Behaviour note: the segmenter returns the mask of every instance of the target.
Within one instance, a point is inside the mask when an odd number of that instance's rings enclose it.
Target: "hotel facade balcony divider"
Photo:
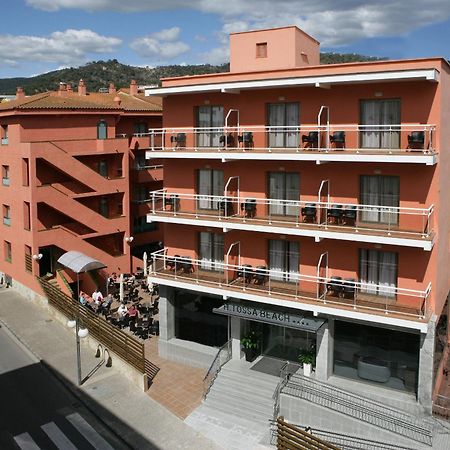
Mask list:
[[[412,162],[424,163],[428,165],[435,164],[437,151],[435,143],[436,126],[428,124],[400,124],[378,125],[342,124],[323,125],[310,124],[295,126],[254,126],[192,127],[149,129],[149,150],[146,158],[157,157],[185,157],[237,159],[276,159],[291,158],[300,160],[337,161]]]
[[[280,232],[284,234],[313,237],[317,239],[328,238],[409,246],[431,250],[434,237],[434,205],[427,208],[415,208],[341,203],[336,200],[328,202],[320,201],[301,201],[277,199],[251,198],[240,196],[221,196],[175,193],[163,189],[151,192],[147,202],[151,204],[151,212],[147,220],[174,223],[182,223],[192,225],[201,225],[226,229],[235,229],[265,232]]]
[[[196,259],[186,256],[168,255],[168,248],[152,253],[151,277],[154,282],[164,285],[221,295],[225,298],[239,298],[261,302],[291,307],[312,311],[316,314],[323,313],[346,316],[354,312],[362,313],[364,319],[382,323],[388,317],[393,319],[395,323],[419,329],[426,328],[426,323],[429,317],[429,298],[431,291],[431,283],[423,290],[408,289],[391,285],[360,282],[355,279],[329,275],[327,254],[322,255],[317,265],[317,275],[314,276],[268,268],[264,265],[254,267],[244,263],[245,258],[237,256],[238,265],[226,262]],[[232,258],[226,255],[225,260]]]

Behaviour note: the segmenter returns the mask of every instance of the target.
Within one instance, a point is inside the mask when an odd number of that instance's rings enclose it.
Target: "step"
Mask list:
[[[260,374],[253,376],[253,371],[247,374],[240,372],[223,369],[219,373],[221,378],[235,380],[240,382],[244,382],[249,383],[250,386],[257,385],[268,389],[276,387],[280,379],[273,377],[268,377],[260,376]]]
[[[272,396],[265,393],[259,394],[258,392],[254,393],[245,393],[228,386],[213,386],[208,395],[207,400],[210,395],[224,394],[233,399],[237,402],[244,400],[256,406],[264,407],[269,407],[273,405],[273,400]]]
[[[250,380],[238,380],[231,378],[226,379],[219,376],[212,385],[212,389],[215,388],[227,389],[231,391],[237,391],[244,395],[253,395],[267,398],[271,400],[277,386],[268,386],[262,385],[255,383],[252,384]]]

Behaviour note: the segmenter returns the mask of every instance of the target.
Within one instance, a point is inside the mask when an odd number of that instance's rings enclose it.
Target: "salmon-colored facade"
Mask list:
[[[162,111],[160,99],[149,100],[137,92],[137,85],[133,82],[129,90],[117,91],[112,84],[108,93],[89,93],[81,80],[77,93],[61,82],[59,91],[27,96],[19,87],[16,100],[0,104],[2,184],[0,188],[3,208],[1,271],[9,282],[26,292],[41,292],[36,277],[51,273],[56,274],[58,257],[66,251],[76,250],[102,262],[109,272],[130,272],[142,263],[142,251],[149,248],[148,243],[161,241],[161,231],[146,225],[145,217],[147,212],[144,201],[148,192],[161,186],[162,172],[161,164],[151,168],[145,161],[144,148],[148,146],[148,138],[141,137],[150,128],[162,126]],[[83,280],[85,290],[93,289],[99,281],[86,276]],[[67,282],[73,282],[74,274],[66,273]],[[125,240],[132,236],[131,243]]]
[[[198,354],[218,345],[214,339],[185,333],[182,325],[188,316],[208,327],[208,319],[195,319],[188,298],[193,293],[213,300],[198,300],[212,317],[231,300],[257,308],[279,308],[321,320],[316,339],[316,378],[326,380],[340,376],[411,393],[429,411],[434,388],[433,355],[437,320],[446,314],[445,305],[450,289],[449,230],[450,132],[447,125],[450,113],[450,66],[441,58],[328,65],[319,65],[319,46],[315,40],[294,27],[231,34],[231,71],[227,73],[165,79],[159,89],[149,89],[146,94],[164,96],[163,130],[151,130],[147,158],[164,159],[164,189],[153,192],[149,223],[164,223],[165,249],[154,254],[153,279],[162,285],[162,306],[160,352],[176,359],[188,359],[177,347],[179,340],[191,341]],[[240,337],[256,327],[262,336],[261,354],[270,354],[276,330],[270,325],[255,325],[249,318],[230,316],[225,340],[231,340],[234,358],[240,358]],[[216,304],[213,311],[204,306],[210,301]],[[285,340],[279,345],[286,351],[290,344]],[[193,365],[202,359],[191,356]]]

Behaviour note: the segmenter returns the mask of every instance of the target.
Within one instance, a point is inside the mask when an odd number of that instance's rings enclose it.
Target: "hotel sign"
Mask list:
[[[266,308],[259,304],[251,305],[232,302],[228,302],[218,308],[213,309],[213,312],[220,314],[261,322],[312,332],[317,332],[318,330],[323,324],[325,320],[313,317],[307,317],[287,309],[279,310]]]

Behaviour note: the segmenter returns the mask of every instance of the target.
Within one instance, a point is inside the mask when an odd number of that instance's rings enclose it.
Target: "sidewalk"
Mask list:
[[[115,367],[109,368],[102,366],[78,391],[79,396],[107,424],[133,448],[170,450],[181,449],[210,450],[219,449],[214,443],[195,431],[166,409],[128,381]],[[65,378],[76,387],[76,348],[74,331],[66,328],[45,311],[45,309],[25,299],[13,290],[1,288],[0,293],[0,318],[21,341],[32,352],[62,378]],[[98,363],[93,351],[86,345],[82,345],[81,353],[83,377]]]

